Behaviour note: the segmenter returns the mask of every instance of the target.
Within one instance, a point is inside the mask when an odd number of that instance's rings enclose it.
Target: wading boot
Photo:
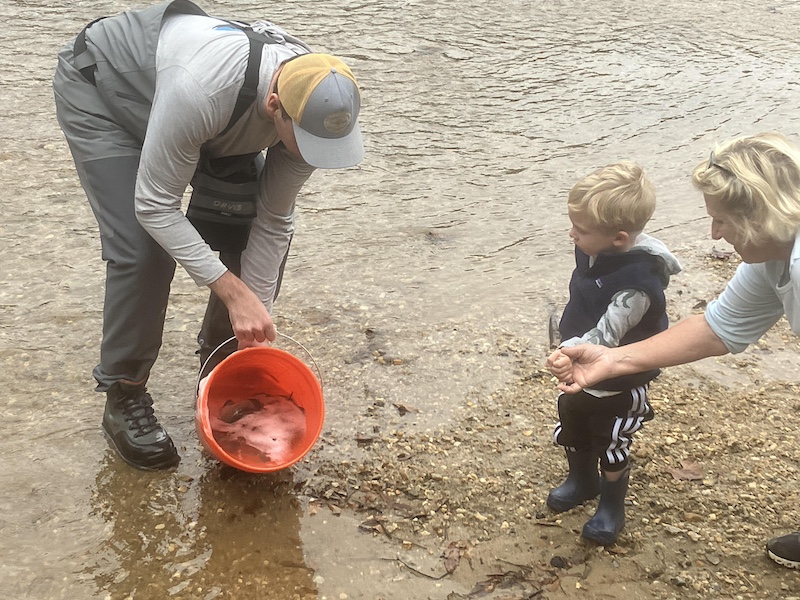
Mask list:
[[[116,381],[108,390],[102,425],[107,436],[123,460],[137,468],[149,470],[162,469],[177,465],[180,459],[176,449],[168,434],[158,422],[153,410],[153,401],[143,385],[133,386]]]
[[[600,492],[600,479],[598,469],[598,455],[593,451],[576,451],[567,450],[566,453],[569,466],[569,472],[565,481],[559,486],[551,490],[547,499],[547,506],[557,512],[563,512],[571,509],[597,496]]]
[[[766,547],[768,556],[773,560],[779,564],[786,567],[796,569],[800,568],[800,532],[795,532],[786,535],[774,538],[768,542]]]
[[[623,528],[625,523],[625,512],[624,501],[628,489],[630,469],[627,469],[618,481],[609,481],[603,476],[600,483],[600,499],[596,513],[584,526],[582,532],[584,538],[605,546],[613,545],[616,541],[619,533]]]

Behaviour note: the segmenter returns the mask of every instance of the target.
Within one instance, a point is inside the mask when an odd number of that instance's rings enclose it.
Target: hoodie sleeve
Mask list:
[[[621,291],[614,295],[606,311],[600,319],[596,326],[580,337],[574,337],[562,343],[561,347],[569,347],[584,343],[588,343],[610,347],[617,347],[624,336],[641,321],[651,304],[649,296],[641,290],[626,289]]]

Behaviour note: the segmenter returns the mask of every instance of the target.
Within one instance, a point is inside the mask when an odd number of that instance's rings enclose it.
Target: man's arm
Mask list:
[[[139,221],[159,244],[182,265],[198,285],[207,285],[224,303],[228,309],[233,330],[241,346],[275,340],[276,333],[270,314],[259,298],[243,281],[228,270],[180,210],[182,196],[195,170],[202,144],[214,137],[225,123],[215,99],[208,99],[183,69],[174,66],[163,76],[171,85],[162,85],[157,91],[141,159],[137,183],[136,208]]]
[[[245,283],[228,270],[218,279],[209,285],[210,289],[223,301],[227,308],[234,333],[240,344],[240,348],[257,342],[274,341],[277,336],[275,328],[269,313],[261,301]]]
[[[268,149],[265,166],[261,175],[257,213],[250,232],[247,247],[242,254],[242,279],[251,288],[270,311],[275,295],[281,265],[288,250],[294,228],[294,214],[296,198],[301,188],[313,172],[314,168],[290,154],[281,143]]]
[[[226,271],[225,267],[185,216],[182,210],[182,198],[197,165],[202,144],[215,135],[222,120],[214,104],[186,71],[178,67],[173,67],[160,74],[160,81],[166,82],[157,88],[142,150],[136,186],[135,208],[138,220],[147,231],[188,273],[197,285],[209,285]]]

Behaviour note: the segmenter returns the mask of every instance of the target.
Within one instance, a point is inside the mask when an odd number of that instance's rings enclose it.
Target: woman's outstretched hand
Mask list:
[[[584,344],[572,347],[562,347],[551,354],[546,363],[548,370],[559,379],[558,389],[566,393],[575,393],[596,383],[612,376],[613,363],[608,354],[609,349],[603,346],[591,344]]]

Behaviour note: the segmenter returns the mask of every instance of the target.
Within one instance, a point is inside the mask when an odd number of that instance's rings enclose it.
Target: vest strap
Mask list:
[[[249,42],[249,56],[243,84],[236,101],[230,120],[220,135],[224,134],[232,128],[256,99],[263,45],[268,44],[277,44],[281,42],[273,37],[255,32],[250,27],[234,21],[225,21],[240,30],[247,35]]]
[[[99,17],[88,24],[83,28],[76,38],[73,48],[73,64],[87,81],[96,86],[95,78],[94,74],[96,62],[91,52],[89,52],[86,43],[86,32],[92,25],[107,17]]]

